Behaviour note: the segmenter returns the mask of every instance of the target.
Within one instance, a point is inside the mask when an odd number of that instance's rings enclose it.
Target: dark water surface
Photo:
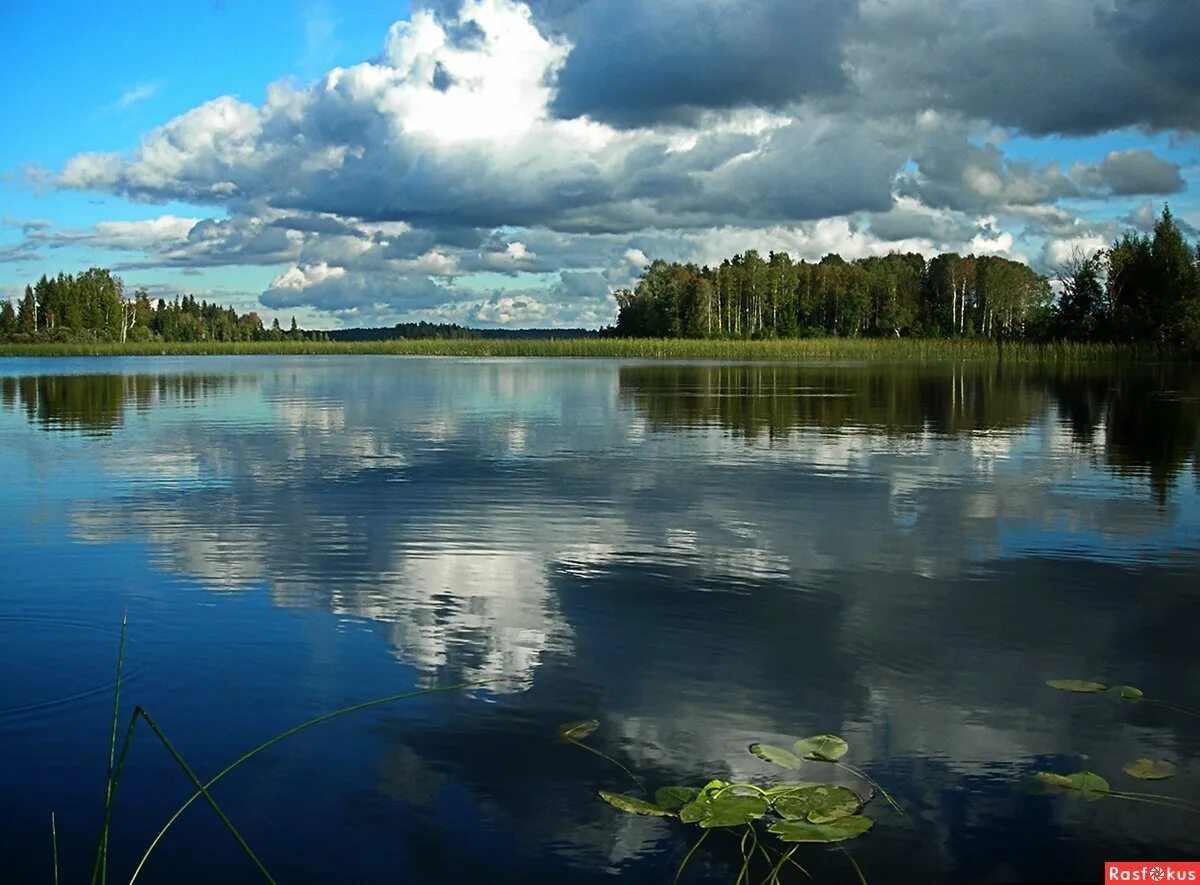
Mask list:
[[[674,822],[623,815],[596,799],[596,789],[631,789],[619,768],[554,739],[564,720],[601,719],[591,743],[657,784],[773,776],[746,748],[828,731],[847,737],[851,760],[895,793],[909,819],[871,802],[876,829],[850,846],[871,883],[1100,881],[1103,860],[1200,858],[1200,817],[1141,803],[1034,795],[1019,784],[1028,771],[1095,769],[1119,787],[1200,799],[1200,719],[1155,706],[1052,691],[1043,682],[1059,676],[1131,683],[1172,704],[1200,708],[1200,373],[1171,368],[659,365],[628,362],[250,357],[0,361],[0,840],[4,882],[50,881],[49,814],[57,813],[64,882],[83,882],[100,816],[118,625],[129,609],[127,704],[144,704],[196,771],[206,776],[271,734],[331,708],[410,688],[495,678],[491,689],[440,695],[357,714],[292,738],[232,774],[214,793],[280,882],[668,882],[694,833]],[[192,790],[147,731],[137,736],[115,816],[110,881],[123,883],[154,832]],[[138,882],[254,882],[253,868],[207,809],[197,803],[165,839]],[[732,882],[737,839],[715,836],[695,856],[687,881]],[[819,882],[856,882],[844,853],[813,845],[796,854]],[[1179,762],[1177,777],[1148,786],[1121,774],[1121,765],[1144,755]]]

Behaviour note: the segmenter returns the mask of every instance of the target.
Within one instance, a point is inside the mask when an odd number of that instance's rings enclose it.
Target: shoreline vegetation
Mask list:
[[[401,339],[370,341],[211,341],[81,342],[0,344],[0,357],[81,357],[305,355],[378,355],[476,358],[613,358],[660,360],[711,360],[761,362],[811,362],[834,361],[920,362],[957,361],[1047,363],[1072,362],[1190,362],[1200,356],[1195,350],[1144,343],[1014,342],[967,339],[794,338],[753,340],[737,339],[635,338],[594,337],[554,339]]]

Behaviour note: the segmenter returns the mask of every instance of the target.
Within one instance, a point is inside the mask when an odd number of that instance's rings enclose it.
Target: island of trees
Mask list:
[[[873,337],[977,337],[994,340],[1128,342],[1147,342],[1172,347],[1200,347],[1200,246],[1192,249],[1166,206],[1151,236],[1128,232],[1107,249],[1075,256],[1057,273],[1058,297],[1050,280],[1018,262],[995,256],[940,254],[930,260],[915,252],[847,261],[832,253],[816,263],[794,260],[784,252],[772,252],[765,258],[752,250],[725,260],[716,268],[656,260],[646,268],[635,288],[616,292],[619,314],[614,334],[621,337],[708,338]]]

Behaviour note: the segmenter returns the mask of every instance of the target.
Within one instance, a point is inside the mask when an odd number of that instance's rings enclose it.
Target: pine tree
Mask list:
[[[18,323],[16,314],[11,301],[6,299],[0,305],[0,340],[9,340],[17,330]]]
[[[18,330],[23,334],[33,335],[37,329],[37,299],[32,287],[26,286],[24,297],[20,303],[18,314]]]

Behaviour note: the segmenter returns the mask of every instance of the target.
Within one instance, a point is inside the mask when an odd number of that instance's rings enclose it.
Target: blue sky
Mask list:
[[[66,0],[52,4],[0,4],[0,32],[9,35],[0,62],[0,111],[18,137],[0,139],[0,215],[19,220],[52,220],[56,227],[81,228],[109,219],[141,220],[167,215],[212,217],[213,211],[174,201],[141,204],[117,196],[31,186],[21,173],[30,164],[53,171],[80,151],[125,151],[137,146],[141,134],[215,96],[229,94],[261,102],[269,83],[286,78],[313,80],[335,65],[355,63],[379,54],[382,36],[394,21],[408,16],[408,3],[383,0],[340,0],[336,3],[283,0],[203,0],[158,4],[113,0],[103,3]],[[37,264],[0,264],[0,297],[46,273],[68,272],[120,260],[124,253],[92,248],[63,248]],[[203,287],[235,293],[265,289],[274,273],[260,268],[229,267],[207,270],[202,284],[177,270],[141,275],[144,282],[173,282],[183,290]],[[20,241],[19,228],[0,228],[0,244]]]
[[[810,259],[835,250],[851,258],[896,250],[992,252],[1026,260],[1044,272],[1075,248],[1098,248],[1129,224],[1145,225],[1167,199],[1184,223],[1200,229],[1200,67],[1178,35],[1200,32],[1200,14],[1163,0],[1038,0],[1017,6],[947,0],[763,0],[732,16],[725,0],[529,0],[427,0],[410,10],[407,3],[198,0],[172,4],[110,3],[3,4],[0,109],[11,137],[0,140],[0,297],[14,295],[39,275],[103,265],[160,295],[183,291],[317,327],[431,319],[483,325],[601,325],[613,317],[612,289],[632,283],[649,257],[710,262],[745,248],[782,249]]]

